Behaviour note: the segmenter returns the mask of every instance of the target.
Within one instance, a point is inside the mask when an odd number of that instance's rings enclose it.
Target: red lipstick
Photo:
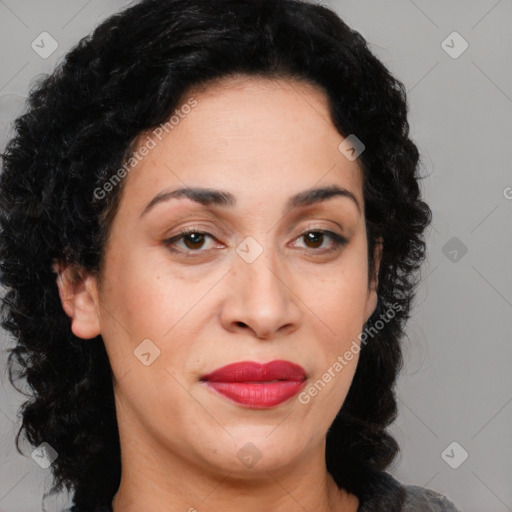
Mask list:
[[[212,389],[239,404],[252,408],[260,409],[273,407],[282,403],[298,393],[305,383],[306,377],[306,372],[301,366],[287,361],[277,360],[262,364],[250,361],[244,361],[227,365],[205,375],[201,379]]]

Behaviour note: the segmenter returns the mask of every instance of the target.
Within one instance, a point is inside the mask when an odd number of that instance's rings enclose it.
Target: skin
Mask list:
[[[297,396],[274,408],[261,411],[241,406],[207,388],[199,377],[229,363],[248,360],[265,362],[281,358],[304,366],[310,383],[316,382],[351,345],[376,307],[376,279],[368,282],[367,253],[362,174],[358,161],[350,161],[337,149],[343,139],[330,120],[327,96],[317,87],[302,82],[243,77],[232,77],[189,92],[199,102],[126,177],[119,207],[112,224],[100,276],[81,271],[74,279],[70,267],[60,267],[59,286],[63,307],[72,320],[73,334],[86,340],[101,334],[112,366],[122,457],[122,479],[113,501],[113,512],[162,511],[331,511],[356,512],[359,498],[337,487],[325,467],[325,439],[328,428],[345,400],[357,365],[358,354],[306,405],[299,402]],[[183,186],[217,188],[235,195],[236,207],[203,206],[184,197],[159,203],[141,217],[141,212],[157,193]],[[282,214],[287,198],[308,188],[335,185],[352,191],[360,206],[341,196]],[[254,238],[264,251],[250,264],[235,251],[248,235]],[[183,253],[173,253],[164,242],[188,226],[212,234],[201,239],[181,238],[173,247]],[[133,353],[143,339],[149,339],[161,352],[147,367]],[[346,237],[349,243],[338,248],[327,235],[312,242],[303,234],[320,229],[329,230]],[[236,455],[250,441],[261,458],[249,468]],[[380,264],[380,245],[374,261]]]

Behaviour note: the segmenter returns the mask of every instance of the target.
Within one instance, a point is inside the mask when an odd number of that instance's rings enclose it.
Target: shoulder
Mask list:
[[[405,500],[403,508],[403,512],[461,512],[447,497],[433,490],[415,485],[403,485],[405,492]]]
[[[357,512],[380,512],[384,511],[417,512],[462,512],[445,496],[431,489],[415,485],[405,484],[397,480],[390,474],[386,472],[379,472],[371,477],[360,497],[360,506]]]

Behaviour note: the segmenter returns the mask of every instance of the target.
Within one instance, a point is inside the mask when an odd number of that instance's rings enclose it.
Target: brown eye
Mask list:
[[[201,250],[205,244],[206,238],[210,238],[213,240],[214,238],[211,234],[192,229],[188,230],[185,230],[171,238],[163,241],[163,242],[171,251],[184,253],[191,252],[205,252]],[[183,242],[183,246],[179,247],[178,244],[181,240]],[[178,248],[174,247],[178,246]]]
[[[204,243],[204,234],[202,233],[188,233],[183,236],[183,240],[188,249],[200,249]]]
[[[304,235],[303,235],[308,244],[312,244],[313,245],[308,247],[313,248],[317,248],[322,245],[323,240],[324,236],[324,233],[318,232],[309,232]]]
[[[313,249],[317,249],[321,248],[326,238],[331,240],[331,247],[326,249],[322,251],[314,251],[317,252],[328,252],[336,250],[348,243],[347,239],[336,233],[326,230],[311,230],[302,234],[298,239],[304,239],[306,244],[306,248]]]

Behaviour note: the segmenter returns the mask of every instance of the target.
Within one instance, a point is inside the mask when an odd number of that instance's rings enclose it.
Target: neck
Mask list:
[[[169,512],[180,511],[197,512],[216,511],[231,512],[243,510],[247,512],[303,512],[308,509],[317,512],[357,512],[358,498],[337,487],[325,465],[325,443],[312,453],[275,470],[258,471],[254,465],[250,475],[241,476],[232,471],[219,472],[217,468],[209,468],[183,457],[166,446],[156,443],[154,439],[146,439],[140,431],[134,436],[132,430],[126,433],[120,424],[122,470],[120,486],[112,502],[113,512],[138,512],[145,509],[154,512]]]

